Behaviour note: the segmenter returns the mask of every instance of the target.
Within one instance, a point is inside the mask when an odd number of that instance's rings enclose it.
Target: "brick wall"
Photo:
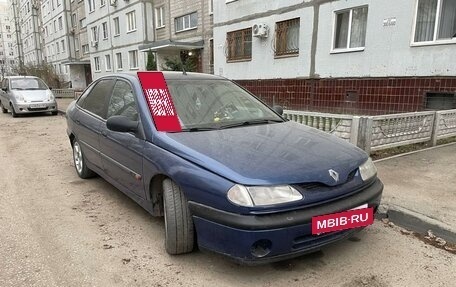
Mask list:
[[[288,109],[338,113],[361,114],[370,115],[421,111],[425,109],[426,97],[426,92],[441,92],[456,93],[456,77],[434,77],[430,78],[354,78],[332,79],[279,79],[257,80],[241,80],[235,81],[270,105],[276,104],[281,105]]]

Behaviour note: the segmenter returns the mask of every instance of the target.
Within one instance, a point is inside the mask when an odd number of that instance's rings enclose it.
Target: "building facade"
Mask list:
[[[43,57],[41,31],[41,11],[39,1],[35,0],[12,0],[12,9],[14,14],[16,27],[15,32],[16,40],[15,38],[17,52],[19,56],[19,62],[25,65],[40,65],[43,61]]]
[[[14,28],[13,23],[9,15],[9,11],[8,7],[6,3],[0,3],[0,72],[2,77],[13,73],[13,68],[16,64],[16,57],[13,45],[13,34]]]
[[[66,22],[68,26],[68,57],[60,62],[68,68],[68,75],[71,87],[77,90],[83,90],[92,80],[92,73],[90,64],[89,43],[86,22],[85,1],[71,0],[70,3],[70,13],[68,14],[69,20]]]
[[[456,108],[456,65],[452,65],[456,60],[456,0],[375,1],[365,0],[339,1],[335,0],[319,1],[303,1],[297,0],[268,2],[256,0],[236,0],[232,1],[215,1],[214,10],[215,73],[235,80],[271,104],[280,104],[289,109],[296,109],[367,114],[402,112],[438,108]]]
[[[152,11],[152,3],[148,1],[132,0],[128,1],[122,0],[103,0],[99,1],[89,0],[86,3],[86,18],[92,74],[95,79],[103,75],[110,74],[116,72],[127,72],[132,71],[145,70],[146,63],[145,54],[138,51],[138,46],[153,38],[153,31],[150,24],[153,20]]]
[[[153,1],[153,14],[154,20],[148,23],[150,27],[154,32],[154,38],[139,47],[140,51],[146,53],[149,51],[155,52],[158,70],[168,69],[167,61],[179,62],[184,61],[191,61],[191,66],[195,71],[207,73],[213,73],[213,0],[201,0],[193,1],[173,0],[169,1],[161,0]]]

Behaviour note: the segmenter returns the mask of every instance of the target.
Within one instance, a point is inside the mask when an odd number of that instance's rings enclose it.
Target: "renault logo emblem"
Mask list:
[[[331,170],[328,170],[329,174],[334,180],[337,183],[339,180],[339,173],[333,170],[334,169],[329,169]]]

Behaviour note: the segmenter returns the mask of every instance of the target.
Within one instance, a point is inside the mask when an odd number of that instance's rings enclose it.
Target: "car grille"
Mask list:
[[[328,188],[332,188],[331,187],[322,183],[319,183],[314,182],[310,183],[306,183],[298,184],[296,185],[298,186],[306,191],[310,191],[316,189],[322,189],[322,191],[326,191]],[[356,169],[349,173],[349,174],[346,181],[338,185],[340,185],[345,184],[353,180],[355,176],[358,169]]]
[[[48,107],[43,107],[45,108],[27,108],[28,111],[44,111],[48,109]]]
[[[308,248],[317,245],[325,244],[343,237],[347,236],[351,233],[355,232],[357,230],[355,229],[349,229],[347,230],[339,231],[327,233],[319,235],[308,235],[296,237],[292,242],[292,249],[297,250],[304,248]]]

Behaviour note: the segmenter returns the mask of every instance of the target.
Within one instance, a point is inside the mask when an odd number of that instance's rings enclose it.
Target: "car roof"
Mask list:
[[[227,79],[223,77],[210,74],[190,72],[185,73],[178,71],[162,71],[163,74],[165,78],[165,80],[225,80]],[[138,78],[137,72],[124,72],[120,73],[112,74],[101,77],[101,78],[110,77],[128,77],[126,78],[133,76],[137,78]],[[149,71],[139,71],[142,73],[146,73]]]
[[[31,76],[5,76],[4,78],[14,79],[23,78],[30,79],[34,78],[38,78],[39,77]]]

